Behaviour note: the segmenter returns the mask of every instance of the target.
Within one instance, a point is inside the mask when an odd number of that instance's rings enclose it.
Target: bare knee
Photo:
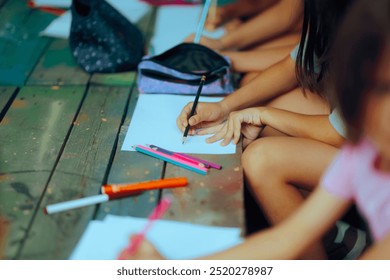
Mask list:
[[[260,138],[254,142],[249,145],[245,150],[242,156],[242,163],[245,176],[251,181],[261,182],[265,182],[270,176],[277,167],[277,163],[275,161],[273,156],[273,152],[275,148],[272,143],[272,139],[264,138]]]

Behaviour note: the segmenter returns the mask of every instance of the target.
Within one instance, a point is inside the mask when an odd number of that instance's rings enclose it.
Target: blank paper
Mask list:
[[[168,150],[184,153],[203,154],[233,154],[236,150],[236,146],[232,144],[224,147],[220,146],[219,142],[211,144],[206,143],[205,139],[211,136],[193,136],[189,135],[185,143],[182,144],[183,133],[178,128],[176,124],[176,120],[183,107],[189,102],[194,101],[194,96],[188,96],[156,94],[140,94],[135,110],[121,150],[126,150],[135,151],[131,146],[140,145],[152,144]],[[217,102],[222,98],[210,97],[200,97],[199,102]]]
[[[240,232],[239,228],[218,227],[198,225],[188,223],[171,221],[160,220],[154,223],[147,235],[147,239],[152,243],[165,258],[172,259],[191,259],[215,253],[241,243]],[[91,221],[88,226],[72,254],[70,259],[75,260],[112,260],[117,258],[121,250],[129,245],[129,239],[131,235],[136,234],[142,231],[147,221],[145,218],[137,218],[108,215],[103,221]]]

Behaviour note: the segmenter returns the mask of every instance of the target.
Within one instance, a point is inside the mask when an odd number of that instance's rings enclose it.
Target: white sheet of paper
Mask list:
[[[140,94],[135,110],[121,150],[126,150],[135,151],[131,146],[140,145],[153,144],[165,149],[177,152],[200,154],[233,154],[236,150],[236,146],[232,144],[224,147],[220,146],[219,142],[211,144],[206,143],[205,139],[211,136],[188,136],[186,142],[182,144],[183,133],[178,128],[176,124],[176,119],[184,106],[189,102],[194,101],[194,96],[187,96],[160,94]],[[204,97],[200,96],[199,102],[217,102],[222,98],[210,97]]]
[[[158,220],[153,225],[147,235],[147,239],[153,243],[163,256],[169,259],[191,259],[210,254],[229,248],[242,242],[239,228],[216,227],[199,225],[174,221]],[[140,233],[148,219],[141,218],[124,217],[109,215],[102,221],[91,221],[85,231],[83,235],[69,259],[76,260],[109,260],[116,259],[121,250],[128,246],[130,235]]]
[[[71,5],[72,0],[33,0],[34,3],[36,7],[43,6],[50,7],[65,8],[69,8]]]
[[[107,0],[108,4],[109,3],[121,13],[125,17],[131,22],[134,23],[138,22],[149,10],[150,6],[143,2],[136,0]],[[69,36],[71,24],[71,15],[70,10],[61,16],[53,20],[40,34],[42,36],[54,37],[56,38],[67,39]]]
[[[71,13],[72,12],[68,11],[62,15],[53,20],[39,35],[42,36],[52,37],[57,38],[64,39],[68,39],[70,33],[71,23]]]
[[[178,44],[183,42],[185,38],[191,34],[196,32],[199,20],[202,10],[203,5],[196,5],[192,6],[167,6],[159,7],[156,17],[156,22],[154,31],[154,35],[151,41],[152,47],[149,54],[159,54]],[[213,32],[203,31],[203,35],[212,38],[218,38],[224,35],[224,28],[220,28]]]

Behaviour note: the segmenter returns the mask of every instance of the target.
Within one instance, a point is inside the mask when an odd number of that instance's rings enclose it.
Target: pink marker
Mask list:
[[[126,250],[129,254],[134,255],[143,241],[145,237],[145,236],[155,221],[156,221],[162,217],[169,208],[173,200],[169,197],[165,197],[161,199],[161,200],[154,210],[152,212],[148,218],[148,220],[143,230],[133,238],[130,244],[126,249]]]

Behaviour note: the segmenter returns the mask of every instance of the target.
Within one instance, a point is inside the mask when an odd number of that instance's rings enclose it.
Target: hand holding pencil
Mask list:
[[[193,106],[193,102],[189,102],[183,109],[177,118],[176,123],[179,129],[184,132],[188,124],[191,126],[188,133],[190,135],[195,135],[197,130],[213,127],[218,125],[227,119],[229,111],[225,107],[222,102],[199,102],[197,105],[196,110],[193,116],[190,116],[191,110]]]

